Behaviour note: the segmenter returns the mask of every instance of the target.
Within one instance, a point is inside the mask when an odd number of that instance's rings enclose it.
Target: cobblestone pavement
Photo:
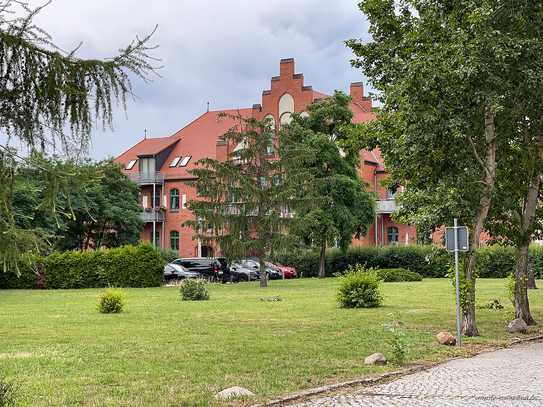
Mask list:
[[[509,406],[543,406],[543,343],[531,343],[487,353],[467,359],[457,359],[427,370],[404,376],[385,384],[357,389],[345,390],[345,393],[330,397],[325,397],[290,405],[288,407],[331,407],[382,406],[390,407],[417,406],[452,406],[456,407],[473,406],[490,407]]]

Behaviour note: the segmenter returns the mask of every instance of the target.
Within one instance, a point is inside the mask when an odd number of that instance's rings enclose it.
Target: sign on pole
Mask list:
[[[454,218],[454,227],[447,227],[445,236],[446,242],[446,251],[455,253],[455,277],[456,291],[457,313],[457,343],[460,348],[461,346],[461,325],[460,306],[459,283],[459,266],[458,253],[461,251],[468,251],[469,245],[469,233],[467,227],[457,227],[457,218]]]

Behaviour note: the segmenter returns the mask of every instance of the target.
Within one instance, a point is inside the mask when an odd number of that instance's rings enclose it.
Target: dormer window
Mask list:
[[[185,156],[179,165],[179,167],[185,167],[188,163],[190,160],[192,156]]]
[[[175,167],[176,167],[180,160],[181,160],[181,156],[176,156],[172,161],[170,165],[169,166],[170,168]]]
[[[131,170],[137,162],[139,160],[135,159],[132,159],[128,164],[126,167],[126,170]]]

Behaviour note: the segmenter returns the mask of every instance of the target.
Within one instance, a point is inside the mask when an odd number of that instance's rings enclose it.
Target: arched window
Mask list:
[[[153,232],[151,232],[151,241],[153,244],[155,248],[156,248],[160,247],[159,242],[159,233],[160,232],[156,231],[154,233],[154,240],[153,237]]]
[[[170,249],[179,251],[179,232],[174,230],[170,232]]]
[[[274,155],[275,145],[275,121],[272,115],[268,115],[265,117],[265,121],[269,121],[270,130],[269,135],[269,144],[267,147],[267,154],[272,156]]]
[[[388,245],[398,244],[399,234],[398,228],[394,226],[392,226],[387,228],[387,231]]]
[[[174,188],[170,190],[170,209],[173,210],[179,210],[179,190],[176,188]]]

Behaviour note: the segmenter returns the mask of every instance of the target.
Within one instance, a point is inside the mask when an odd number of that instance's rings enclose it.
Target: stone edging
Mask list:
[[[396,376],[404,375],[427,369],[434,366],[427,366],[419,365],[399,371],[395,371],[382,374],[372,378],[361,379],[319,387],[294,395],[288,396],[284,398],[270,401],[266,403],[253,405],[249,407],[268,407],[279,406],[283,403],[291,402],[306,397],[313,396],[333,390],[364,384],[373,384],[385,379],[386,379]],[[516,339],[508,344],[507,346],[519,344],[526,342],[534,341],[543,339],[543,335],[521,339]],[[445,359],[443,363],[448,362]]]

